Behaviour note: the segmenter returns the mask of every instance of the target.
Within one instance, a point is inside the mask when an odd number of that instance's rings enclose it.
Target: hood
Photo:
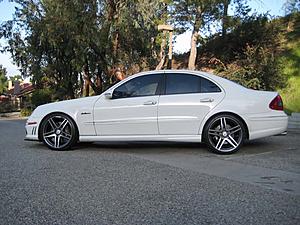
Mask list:
[[[34,111],[31,116],[34,117],[38,117],[43,116],[52,112],[62,112],[74,114],[75,113],[79,110],[82,109],[88,109],[92,110],[94,104],[100,96],[93,96],[91,97],[86,97],[75,99],[56,102],[46,104],[38,106]]]

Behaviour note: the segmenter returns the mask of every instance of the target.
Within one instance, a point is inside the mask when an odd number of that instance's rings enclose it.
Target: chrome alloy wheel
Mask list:
[[[46,145],[52,149],[56,149],[58,150],[63,149],[71,143],[73,139],[72,131],[72,127],[73,127],[70,120],[65,116],[61,115],[53,115],[46,119],[43,125],[42,130],[42,138]]]
[[[243,126],[239,120],[231,116],[220,116],[222,117],[218,117],[211,121],[208,128],[208,139],[209,143],[215,152],[216,151],[222,153],[228,153],[236,151],[239,148],[243,141],[244,135],[244,130]]]

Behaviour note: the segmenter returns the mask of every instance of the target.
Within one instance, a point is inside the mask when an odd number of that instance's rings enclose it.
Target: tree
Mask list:
[[[54,88],[59,98],[73,98],[78,95],[82,95],[85,89],[85,95],[90,95],[89,86],[97,94],[101,93],[104,87],[109,85],[112,75],[118,66],[128,72],[153,67],[155,62],[152,58],[152,51],[157,49],[156,43],[150,42],[157,35],[155,19],[160,5],[160,0],[146,2],[142,0],[84,0],[64,1],[39,0],[35,1],[15,0],[18,5],[14,20],[5,22],[0,30],[0,36],[8,39],[9,43],[5,50],[11,52],[14,60],[22,70],[24,76],[32,75],[36,88],[42,88],[46,85]],[[21,29],[26,31],[21,34]]]
[[[286,16],[287,15],[292,13],[292,14],[300,11],[300,1],[298,0],[286,0],[285,5],[284,3],[283,7],[285,11]]]
[[[192,70],[196,69],[195,68],[195,64],[197,55],[197,44],[201,36],[200,31],[201,29],[208,28],[213,21],[218,17],[220,1],[214,0],[174,0],[173,13],[175,20],[175,27],[180,27],[184,30],[188,29],[192,29],[191,43],[191,47],[188,64],[188,68]]]
[[[202,49],[206,52],[206,55],[210,55],[211,62],[215,61],[214,68],[218,74],[232,80],[254,89],[271,90],[275,90],[284,86],[285,84],[285,77],[282,73],[279,58],[282,48],[281,44],[282,40],[281,27],[276,20],[271,21],[268,19],[268,15],[256,15],[254,14],[243,19],[240,25],[236,26],[231,32],[226,35],[226,42],[224,42],[222,37],[216,36],[209,40]]]
[[[15,76],[10,76],[9,79],[10,80],[13,82],[16,81],[23,81],[23,79],[21,75],[13,75]]]
[[[288,19],[287,28],[287,30],[288,32],[292,31],[291,27],[293,27],[292,21],[293,23],[294,19],[298,17],[300,10],[300,0],[286,0],[286,1],[283,6],[286,15]]]
[[[223,0],[222,3],[223,7],[222,20],[222,37],[224,37],[226,35],[228,26],[228,8],[230,4],[231,0]]]
[[[6,68],[4,68],[1,64],[0,66],[0,94],[2,94],[5,90],[6,92],[7,86],[7,79],[6,75],[7,73]]]
[[[222,29],[221,31],[222,37],[225,37],[229,28],[231,28],[237,25],[241,19],[243,19],[248,14],[250,10],[248,5],[247,4],[247,0],[221,0],[219,5],[220,9],[220,19],[222,23]],[[228,15],[228,11],[230,5],[234,8],[234,15],[230,16]]]

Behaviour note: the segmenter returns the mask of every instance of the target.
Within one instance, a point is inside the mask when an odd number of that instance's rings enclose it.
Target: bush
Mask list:
[[[53,94],[51,90],[49,89],[39,89],[34,91],[31,98],[31,102],[34,107],[51,102],[52,98],[52,94]]]
[[[22,108],[20,112],[21,116],[23,117],[27,117],[31,115],[32,111],[32,109],[28,108]]]
[[[273,51],[265,47],[247,46],[244,52],[244,55],[233,62],[227,65],[226,68],[220,67],[217,71],[220,75],[229,79],[237,82],[247,87],[254,89],[266,90],[270,90],[274,91],[278,88],[283,88],[286,84],[286,78],[281,72],[282,69],[278,59],[274,55]]]
[[[296,76],[289,78],[287,87],[285,89],[279,90],[279,92],[281,95],[284,103],[284,107],[287,112],[300,112],[300,76]]]
[[[13,112],[18,111],[18,105],[14,104],[14,102],[10,101],[4,101],[6,102],[1,102],[0,105],[0,113],[2,113]]]

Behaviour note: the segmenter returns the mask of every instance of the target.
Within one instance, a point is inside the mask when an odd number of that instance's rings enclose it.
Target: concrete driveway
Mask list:
[[[23,141],[25,120],[0,120],[0,224],[192,224],[297,224],[300,220],[300,134],[289,134],[285,137],[272,137],[247,143],[239,152],[233,155],[222,156],[209,153],[204,144],[162,143],[106,143],[80,144],[73,151],[57,152],[49,150],[40,143]]]

